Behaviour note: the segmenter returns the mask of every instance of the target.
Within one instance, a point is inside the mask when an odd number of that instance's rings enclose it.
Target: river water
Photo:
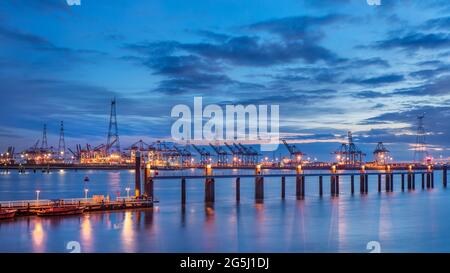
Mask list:
[[[419,175],[416,179],[416,191],[401,191],[399,175],[394,179],[394,193],[377,193],[376,176],[370,176],[369,194],[364,196],[359,195],[359,183],[355,183],[355,195],[351,196],[349,177],[341,176],[340,197],[331,198],[329,194],[329,179],[324,176],[324,197],[319,197],[318,177],[308,177],[306,183],[306,198],[300,201],[295,200],[295,178],[286,177],[286,201],[280,199],[281,185],[280,178],[265,178],[265,199],[263,204],[255,204],[254,199],[254,182],[252,178],[241,178],[241,201],[237,205],[235,199],[235,185],[233,179],[216,179],[216,201],[213,208],[205,206],[203,201],[204,183],[200,180],[187,180],[187,205],[183,212],[180,203],[180,180],[160,180],[155,182],[155,195],[161,201],[153,209],[86,214],[78,216],[44,218],[36,217],[20,217],[12,220],[0,221],[0,252],[70,252],[70,245],[75,243],[81,252],[369,252],[366,245],[373,244],[380,246],[381,252],[450,252],[450,190],[442,187],[442,171],[435,171],[435,189],[422,190]],[[0,200],[31,200],[36,198],[36,191],[40,190],[39,199],[72,198],[83,198],[85,188],[89,189],[88,194],[109,195],[112,199],[118,195],[126,196],[126,188],[134,186],[134,171],[81,171],[65,170],[46,174],[41,172],[20,174],[16,171],[0,174]],[[196,173],[195,169],[181,172],[160,172],[160,175]],[[227,170],[219,173],[236,173],[239,171]],[[90,178],[90,182],[82,182],[85,176]]]

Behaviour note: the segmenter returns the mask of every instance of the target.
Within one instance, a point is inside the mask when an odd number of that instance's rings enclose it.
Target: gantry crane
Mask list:
[[[200,164],[205,165],[209,163],[210,163],[210,159],[211,155],[206,149],[202,147],[202,148],[195,145],[196,144],[191,144],[194,149],[199,153],[200,157]]]
[[[281,140],[289,152],[291,160],[291,162],[298,164],[302,163],[302,161],[304,157],[305,154],[299,150],[296,146],[292,144],[288,144],[286,140],[284,139]]]
[[[209,143],[210,147],[214,150],[217,155],[218,160],[217,161],[217,165],[219,166],[223,166],[227,165],[228,161],[228,153],[220,146],[216,146],[211,143]]]

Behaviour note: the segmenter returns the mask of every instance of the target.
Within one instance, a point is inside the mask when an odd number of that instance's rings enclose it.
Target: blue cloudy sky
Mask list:
[[[192,104],[194,96],[203,96],[205,103],[279,104],[282,136],[294,140],[308,154],[323,160],[329,159],[331,150],[336,149],[347,130],[352,130],[360,147],[370,155],[377,141],[385,142],[398,160],[412,159],[416,115],[426,112],[425,123],[430,152],[436,157],[449,157],[450,135],[450,2],[446,0],[427,1],[399,0],[382,0],[382,6],[369,6],[365,0],[195,0],[190,1],[162,0],[81,0],[81,6],[68,6],[65,0],[1,0],[0,8],[0,150],[12,144],[19,149],[30,147],[40,136],[43,124],[48,123],[49,143],[57,146],[59,120],[65,120],[66,140],[70,145],[89,142],[95,144],[106,142],[110,98],[117,97],[119,130],[122,147],[141,138],[148,141],[170,137],[170,110],[176,103]]]

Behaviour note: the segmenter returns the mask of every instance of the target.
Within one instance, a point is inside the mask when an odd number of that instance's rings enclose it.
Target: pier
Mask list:
[[[383,192],[390,193],[394,192],[394,181],[395,177],[400,177],[401,184],[400,188],[402,192],[409,191],[414,191],[416,188],[416,180],[421,179],[422,183],[422,189],[432,189],[435,187],[434,174],[435,170],[430,166],[425,169],[417,170],[413,170],[411,165],[406,171],[394,171],[388,166],[385,171],[372,172],[368,172],[363,165],[358,172],[353,171],[349,172],[339,172],[334,165],[328,173],[305,173],[300,164],[296,169],[296,173],[263,173],[260,165],[256,166],[254,174],[213,174],[213,168],[209,165],[205,168],[204,174],[194,175],[188,175],[146,176],[146,183],[151,182],[152,188],[155,181],[172,180],[181,180],[181,203],[184,207],[187,199],[186,184],[188,180],[204,180],[205,203],[210,204],[215,202],[215,181],[219,179],[231,179],[235,181],[235,199],[238,203],[241,198],[240,187],[242,178],[250,178],[254,179],[254,198],[256,203],[262,203],[264,200],[264,188],[265,178],[280,178],[281,188],[280,196],[283,201],[286,197],[286,178],[290,177],[295,179],[295,199],[304,201],[307,190],[307,184],[314,183],[319,183],[319,196],[323,198],[324,192],[323,187],[327,180],[329,181],[330,191],[330,197],[338,197],[342,192],[341,187],[342,177],[350,177],[350,193],[353,197],[355,193],[355,178],[359,176],[359,191],[361,195],[367,195],[369,192],[369,186],[373,183],[377,183],[378,194]],[[446,188],[447,184],[447,166],[443,166],[442,171],[443,175],[442,180],[443,187]],[[384,185],[382,184],[383,176],[385,181]],[[407,181],[407,187],[405,187],[405,181]]]
[[[158,200],[142,200],[131,198],[118,198],[112,201],[106,200],[98,200],[94,198],[74,198],[72,199],[61,199],[57,200],[58,204],[58,207],[67,207],[80,206],[85,208],[84,212],[108,211],[128,209],[150,208],[153,207],[154,203],[158,203]],[[54,206],[55,200],[22,200],[18,201],[0,201],[0,208],[5,209],[12,209],[17,210],[16,215],[19,216],[27,216],[36,215],[37,211],[50,208]]]

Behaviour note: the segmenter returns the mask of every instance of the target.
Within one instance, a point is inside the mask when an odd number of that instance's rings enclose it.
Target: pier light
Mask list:
[[[39,198],[40,190],[36,190],[36,201],[39,202]]]
[[[205,175],[210,176],[208,175],[212,175],[212,166],[211,164],[207,164],[205,170]]]
[[[336,165],[332,165],[331,170],[334,174],[336,171]]]
[[[413,168],[412,165],[409,165],[408,168],[409,172],[412,172]]]
[[[127,197],[129,200],[130,196],[129,197],[130,188],[128,187],[125,189],[127,193]]]
[[[87,189],[84,189],[85,194],[85,198],[87,201],[89,189],[85,188]]]
[[[256,170],[255,170],[257,175],[259,175],[261,172],[261,165],[259,164],[256,165]]]
[[[387,172],[390,172],[391,170],[391,166],[389,165],[387,165]]]
[[[301,173],[302,171],[302,165],[300,164],[296,166],[298,167],[296,169],[297,173]]]
[[[365,164],[364,166],[363,164],[361,167],[361,172],[363,172],[364,173],[366,168]]]
[[[432,166],[430,165],[427,166],[428,172],[432,172],[431,171]]]

